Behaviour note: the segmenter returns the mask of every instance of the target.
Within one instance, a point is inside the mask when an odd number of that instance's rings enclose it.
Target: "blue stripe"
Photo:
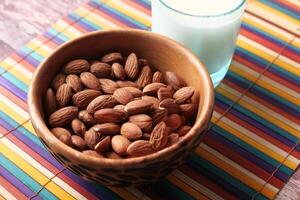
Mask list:
[[[1,85],[5,88],[13,93],[25,102],[27,102],[27,87],[23,88],[23,90],[15,85],[15,83],[8,79],[12,79],[14,82],[14,79],[17,79],[13,77],[12,76],[8,71],[1,76],[0,77],[0,85]],[[21,81],[17,81],[16,83],[20,82]],[[5,77],[7,78],[4,78]]]

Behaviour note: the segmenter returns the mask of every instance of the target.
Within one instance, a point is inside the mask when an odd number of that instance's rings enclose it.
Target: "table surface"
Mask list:
[[[29,40],[42,33],[53,23],[62,16],[70,12],[79,5],[87,0],[14,0],[15,1],[7,0],[0,0],[0,60],[6,57],[13,52],[17,50],[29,41]],[[276,199],[279,200],[285,200],[300,199],[300,170],[297,170],[290,180],[280,192]]]

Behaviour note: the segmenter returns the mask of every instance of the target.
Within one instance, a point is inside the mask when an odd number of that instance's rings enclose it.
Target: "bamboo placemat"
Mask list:
[[[107,188],[81,179],[56,161],[46,150],[35,134],[29,120],[27,102],[27,93],[30,80],[38,64],[60,44],[88,32],[101,29],[122,28],[129,27],[150,30],[150,0],[93,0],[76,9],[73,13],[59,20],[43,34],[32,40],[19,50],[0,63],[0,199],[131,199],[273,199],[297,168],[300,161],[300,148],[299,144],[300,132],[300,22],[300,6],[298,0],[262,0],[250,2],[245,13],[233,61],[225,79],[215,91],[215,108],[209,132],[186,164],[182,166],[166,179],[156,184],[137,188]]]

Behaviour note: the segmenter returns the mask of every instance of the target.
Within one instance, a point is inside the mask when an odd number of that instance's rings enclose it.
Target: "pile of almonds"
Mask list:
[[[172,72],[161,73],[153,68],[146,59],[138,59],[135,53],[131,53],[128,57],[123,57],[118,51],[102,56],[101,61],[95,60],[89,61],[82,59],[78,59],[68,62],[51,82],[51,86],[47,91],[45,98],[45,106],[49,125],[53,134],[61,141],[67,145],[76,149],[87,155],[110,158],[114,159],[135,157],[147,155],[160,150],[177,142],[191,129],[197,110],[199,94],[194,88],[186,86],[186,84],[179,76]]]

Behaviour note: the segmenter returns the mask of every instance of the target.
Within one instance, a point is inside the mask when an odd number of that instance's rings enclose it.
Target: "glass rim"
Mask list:
[[[176,12],[187,16],[196,17],[208,18],[219,17],[225,16],[234,12],[240,9],[247,1],[248,0],[242,0],[240,4],[236,7],[235,7],[232,9],[223,13],[218,14],[206,15],[199,15],[191,14],[175,9],[168,5],[162,0],[158,0],[159,2],[169,9]]]

